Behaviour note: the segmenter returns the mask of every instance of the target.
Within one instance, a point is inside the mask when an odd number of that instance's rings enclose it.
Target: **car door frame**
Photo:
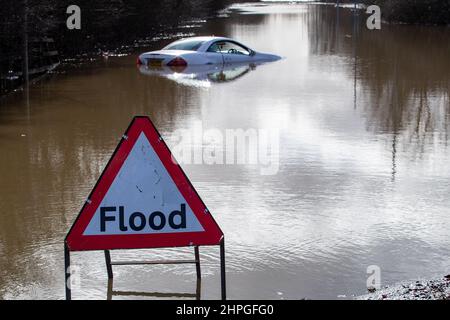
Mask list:
[[[232,40],[224,39],[219,39],[221,40],[216,40],[209,45],[205,52],[207,55],[213,55],[220,54],[222,58],[222,62],[223,64],[239,62],[249,62],[251,61],[251,57],[254,55],[255,51],[244,45],[236,41]],[[227,59],[227,57],[228,53],[219,52],[213,52],[209,51],[210,48],[218,42],[227,42],[232,43],[243,48],[244,49],[249,52],[249,55],[243,55],[248,59]],[[231,54],[231,53],[228,55],[240,56],[242,55]]]
[[[214,52],[208,51],[215,43],[223,41],[224,40],[217,40],[213,42],[209,44],[209,45],[204,52],[208,61],[207,65],[208,64],[217,64],[221,63],[223,65],[225,62],[222,52]],[[219,60],[219,54],[220,56],[220,63]],[[213,61],[210,60],[215,60]]]
[[[214,42],[211,46],[217,42],[228,42],[236,45],[242,48],[248,52],[250,53],[247,55],[244,54],[242,55],[231,53],[221,53],[223,57],[224,64],[231,63],[250,62],[253,55],[254,51],[248,47],[236,41],[232,40],[219,40]],[[228,59],[226,58],[231,58],[233,57],[245,57],[245,59]]]

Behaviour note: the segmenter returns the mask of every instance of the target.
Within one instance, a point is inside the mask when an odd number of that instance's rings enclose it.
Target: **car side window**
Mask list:
[[[217,41],[210,46],[207,51],[212,52],[224,54],[229,54],[246,55],[250,55],[250,50],[234,42],[230,41]]]
[[[221,44],[220,42],[216,42],[214,43],[208,48],[207,52],[221,53]]]

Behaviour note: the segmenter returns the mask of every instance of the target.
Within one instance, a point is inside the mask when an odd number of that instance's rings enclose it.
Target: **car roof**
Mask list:
[[[183,38],[176,40],[176,42],[180,41],[204,41],[206,42],[218,40],[232,40],[232,39],[224,37],[212,36],[198,36],[196,37],[189,37]]]

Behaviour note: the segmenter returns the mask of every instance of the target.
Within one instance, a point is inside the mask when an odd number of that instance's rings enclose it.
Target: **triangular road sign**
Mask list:
[[[70,251],[152,248],[209,245],[218,245],[224,235],[183,171],[176,162],[167,146],[149,118],[141,116],[134,118],[74,223],[66,238],[66,243]]]

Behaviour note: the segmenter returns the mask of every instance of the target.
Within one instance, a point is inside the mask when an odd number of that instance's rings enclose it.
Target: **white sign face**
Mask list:
[[[136,142],[85,230],[83,235],[111,235],[198,232],[204,231],[202,226],[184,198],[147,139],[146,135],[142,132]]]

